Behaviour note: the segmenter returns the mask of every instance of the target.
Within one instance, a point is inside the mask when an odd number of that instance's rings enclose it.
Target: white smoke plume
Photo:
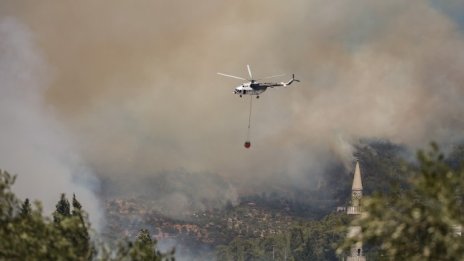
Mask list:
[[[355,0],[231,1],[102,1],[69,2],[41,1],[40,5],[27,1],[6,1],[0,9],[0,13],[14,15],[31,28],[41,49],[54,69],[54,77],[46,90],[45,103],[55,108],[60,120],[76,138],[82,157],[100,177],[117,180],[124,191],[138,191],[140,187],[132,182],[148,176],[156,180],[164,174],[182,169],[191,174],[176,180],[172,186],[198,188],[199,201],[223,197],[222,188],[234,187],[229,197],[232,201],[241,193],[315,186],[315,178],[323,174],[328,163],[340,160],[350,165],[353,145],[361,138],[382,138],[413,147],[421,147],[432,141],[447,144],[462,140],[464,97],[464,43],[462,26],[454,17],[447,14],[444,1],[401,0],[383,1]],[[235,97],[230,91],[241,82],[217,76],[217,71],[244,77],[248,62],[257,77],[281,73],[294,73],[301,82],[289,88],[269,90],[254,102],[250,151],[243,148],[246,135],[248,100]],[[169,195],[159,194],[153,197],[169,199],[171,205],[185,206],[189,194],[176,191]],[[205,183],[204,173],[213,173],[205,178],[221,177],[225,183]]]
[[[53,210],[60,197],[60,193],[67,193],[69,200],[74,192],[77,198],[85,205],[85,209],[91,213],[91,219],[94,227],[99,228],[101,213],[98,202],[93,190],[98,183],[96,179],[83,164],[81,159],[70,136],[55,118],[53,109],[44,103],[44,95],[50,80],[51,73],[40,51],[36,46],[34,36],[27,27],[13,18],[0,18],[0,25],[0,164],[1,168],[18,175],[17,182],[13,188],[23,200],[27,198],[42,201],[46,215],[50,214]]]

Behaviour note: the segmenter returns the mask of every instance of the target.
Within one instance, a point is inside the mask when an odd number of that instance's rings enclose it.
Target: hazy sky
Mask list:
[[[189,206],[191,200],[203,202],[214,198],[235,199],[238,193],[252,189],[259,191],[282,186],[287,188],[311,186],[329,162],[341,161],[351,167],[351,146],[361,138],[383,138],[414,147],[422,147],[432,140],[447,144],[462,140],[464,84],[464,5],[462,1],[393,0],[389,1],[354,0],[231,1],[103,1],[14,1],[2,0],[0,7],[0,122],[8,122],[0,130],[0,167],[19,174],[18,189],[23,196],[38,197],[54,204],[61,190],[70,193],[80,191],[88,201],[94,201],[92,191],[98,190],[98,178],[108,178],[127,185],[127,190],[138,191],[134,181],[142,177],[162,177],[173,189],[173,193],[161,196],[159,201]],[[250,64],[256,77],[282,73],[293,74],[302,82],[291,87],[269,90],[253,103],[251,150],[243,149],[246,134],[249,100],[230,93],[241,81],[217,76],[216,71],[246,77],[246,64]],[[63,181],[52,187],[48,182],[55,179]],[[166,178],[166,173],[176,173],[170,178]]]

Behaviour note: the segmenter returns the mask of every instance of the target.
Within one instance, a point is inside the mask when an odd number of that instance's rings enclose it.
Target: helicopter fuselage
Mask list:
[[[265,84],[261,83],[256,83],[248,82],[236,87],[233,93],[241,96],[244,95],[258,95],[264,92],[269,86]]]

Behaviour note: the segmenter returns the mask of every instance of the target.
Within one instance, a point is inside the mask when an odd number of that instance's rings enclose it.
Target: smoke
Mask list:
[[[237,191],[227,196],[234,202],[238,193],[285,189],[314,187],[316,178],[322,175],[328,164],[339,161],[351,167],[353,145],[361,138],[382,138],[417,148],[433,140],[443,144],[451,144],[462,139],[464,83],[464,42],[462,29],[457,22],[439,7],[442,3],[413,0],[374,1],[360,0],[338,1],[307,0],[281,1],[204,1],[88,1],[70,2],[42,1],[40,5],[23,2],[6,2],[0,12],[15,15],[31,28],[54,71],[54,77],[46,90],[45,103],[55,108],[60,120],[76,138],[81,157],[101,177],[117,180],[122,191],[139,191],[138,187],[129,181],[150,177],[154,180],[163,180],[163,175],[183,169],[190,175],[182,175],[174,182],[179,189],[165,195],[154,192],[154,197],[167,198],[171,205],[187,206],[186,198],[202,201],[222,197],[223,183]],[[301,82],[289,88],[271,89],[253,104],[251,139],[252,149],[243,149],[246,134],[249,100],[232,95],[232,88],[241,82],[217,76],[217,71],[240,76],[247,75],[245,64],[249,64],[257,77],[282,73],[294,73]],[[196,188],[198,197],[183,191],[185,187]]]
[[[132,198],[138,198],[139,203],[145,203],[147,209],[155,210],[169,216],[179,218],[191,218],[194,211],[201,211],[213,208],[221,208],[227,204],[235,204],[238,197],[236,188],[219,176],[211,173],[192,173],[185,170],[177,170],[173,171],[167,171],[159,173],[155,176],[138,176],[134,179],[129,179],[125,177],[106,179],[102,183],[103,190],[101,194],[106,198],[120,197],[122,195]]]
[[[182,261],[186,261],[207,260],[216,261],[216,259],[214,248],[203,245],[196,245],[195,247],[187,246],[173,239],[164,239],[157,242],[157,249],[162,252],[167,253],[171,251],[175,248],[175,256],[176,260]]]
[[[75,149],[71,138],[66,131],[54,117],[53,109],[43,104],[44,93],[49,82],[51,73],[40,52],[35,45],[35,40],[28,28],[13,18],[1,18],[0,23],[0,119],[1,124],[0,141],[0,166],[5,169],[16,174],[20,174],[14,189],[22,199],[27,198],[42,201],[45,211],[51,213],[59,199],[61,193],[68,193],[68,198],[73,192],[86,207],[86,210],[90,212],[93,225],[98,228],[101,216],[98,205],[98,200],[93,192],[97,183],[96,179],[83,163]]]

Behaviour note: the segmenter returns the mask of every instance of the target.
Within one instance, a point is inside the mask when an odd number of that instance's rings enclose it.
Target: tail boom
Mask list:
[[[291,79],[287,82],[282,82],[282,84],[284,87],[293,83],[294,82],[300,82],[299,80],[295,79],[295,77],[293,73],[292,75],[292,79]]]

